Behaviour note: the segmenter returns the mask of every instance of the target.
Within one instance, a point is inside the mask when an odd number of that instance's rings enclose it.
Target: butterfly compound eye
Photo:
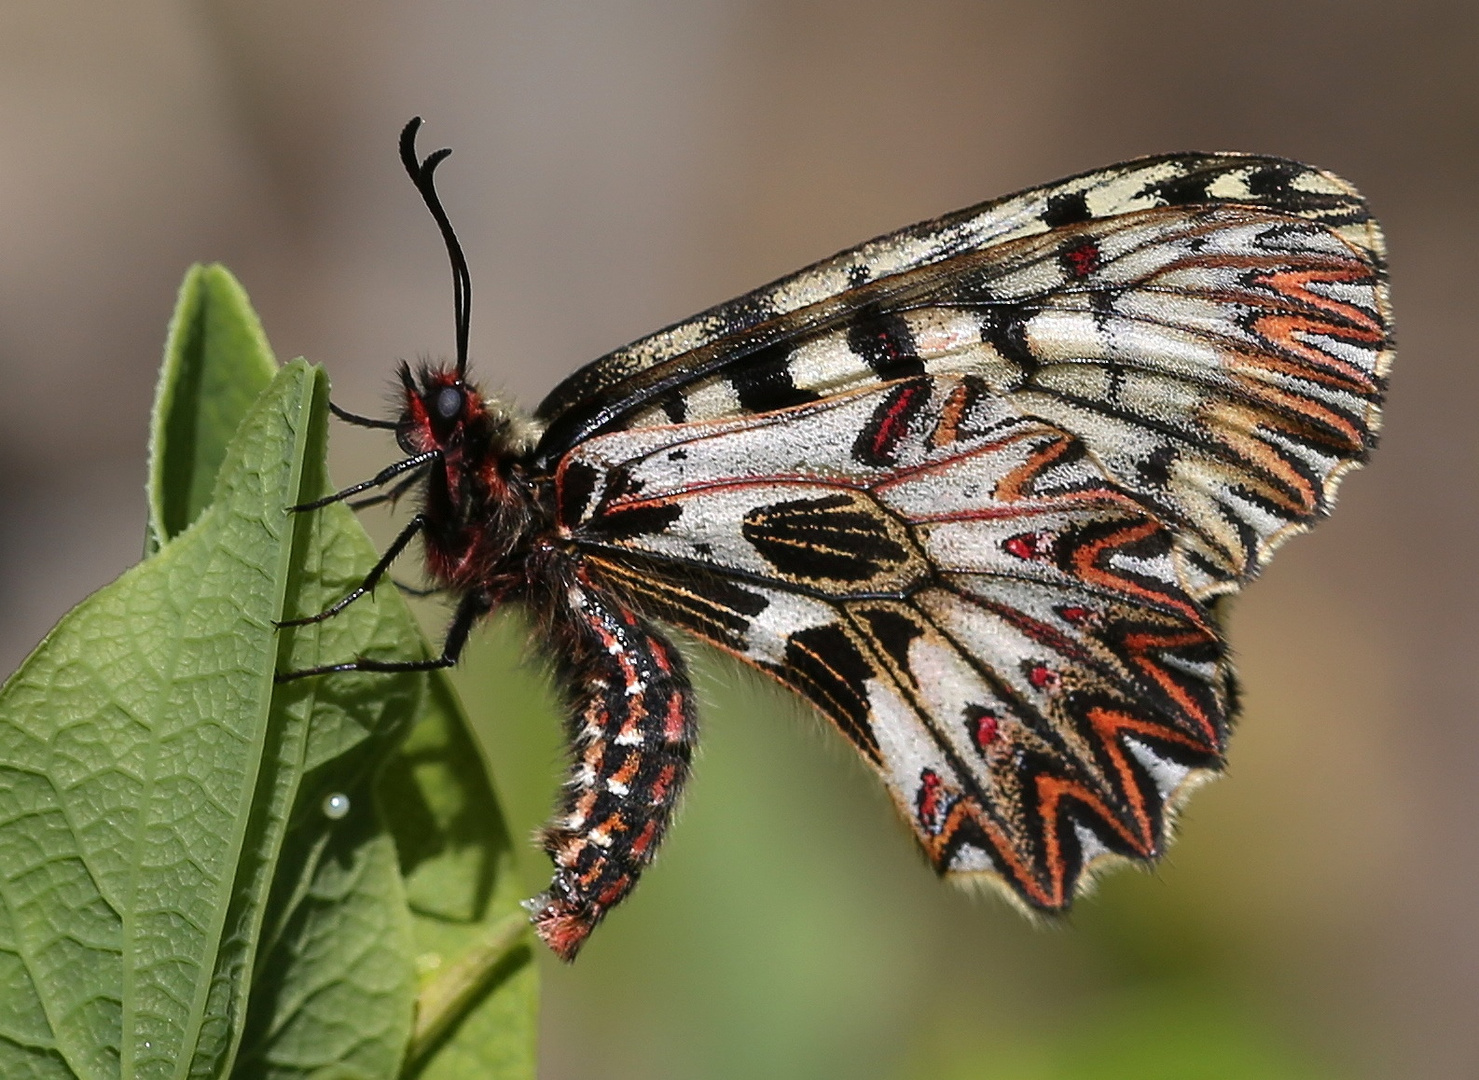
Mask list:
[[[452,386],[444,386],[437,394],[433,405],[434,411],[438,419],[447,422],[453,421],[459,417],[463,410],[465,402],[465,395],[459,388]]]

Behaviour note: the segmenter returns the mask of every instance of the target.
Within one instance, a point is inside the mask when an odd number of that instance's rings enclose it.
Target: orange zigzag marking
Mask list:
[[[1344,378],[1338,384],[1358,393],[1374,393],[1378,389],[1372,377],[1360,368],[1306,344],[1295,336],[1301,333],[1312,333],[1379,347],[1385,339],[1384,330],[1375,318],[1359,308],[1312,291],[1310,286],[1316,283],[1368,283],[1370,278],[1364,267],[1289,270],[1259,275],[1255,280],[1278,295],[1324,314],[1326,319],[1312,314],[1268,313],[1254,320],[1251,328],[1269,342],[1307,360],[1315,367],[1316,372],[1293,372],[1314,379],[1322,373]]]
[[[1147,601],[1154,607],[1170,607],[1181,613],[1189,622],[1200,628],[1206,629],[1201,613],[1189,602],[1167,593],[1151,589],[1125,578],[1102,565],[1101,556],[1118,548],[1132,544],[1155,534],[1163,528],[1154,520],[1144,519],[1091,543],[1087,543],[1073,550],[1071,562],[1076,576],[1082,581],[1124,595]]]
[[[1162,725],[1126,712],[1098,707],[1088,709],[1087,718],[1093,730],[1097,733],[1119,776],[1122,788],[1149,849],[1145,854],[1152,855],[1159,846],[1160,839],[1131,764],[1125,753],[1121,739],[1125,733],[1136,732],[1159,741],[1179,744],[1199,752],[1205,752],[1206,748],[1181,733]]]
[[[1192,631],[1169,637],[1151,633],[1127,635],[1124,641],[1132,662],[1163,690],[1206,735],[1206,742],[1201,744],[1187,743],[1200,751],[1222,753],[1222,737],[1216,725],[1165,667],[1150,655],[1152,649],[1163,649],[1186,645],[1205,644],[1216,640],[1210,636]]]

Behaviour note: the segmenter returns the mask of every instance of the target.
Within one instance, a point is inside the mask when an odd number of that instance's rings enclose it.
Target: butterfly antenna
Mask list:
[[[468,358],[471,290],[470,275],[466,258],[435,188],[434,173],[437,167],[452,151],[448,148],[437,150],[422,160],[418,158],[415,142],[422,119],[413,116],[400,135],[400,155],[405,168],[439,227],[448,251],[454,283],[454,315],[456,326],[456,368],[459,381],[465,376]]]

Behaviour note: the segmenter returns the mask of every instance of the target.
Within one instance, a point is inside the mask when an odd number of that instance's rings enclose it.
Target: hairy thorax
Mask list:
[[[538,429],[529,418],[495,396],[487,396],[447,368],[423,368],[416,377],[404,366],[400,376],[406,394],[396,436],[408,454],[438,453],[430,465],[424,489],[424,542],[428,572],[439,584],[460,592],[476,587],[501,595],[520,594],[535,564],[548,555],[536,538],[550,531],[553,515],[541,490],[530,480],[528,464]]]

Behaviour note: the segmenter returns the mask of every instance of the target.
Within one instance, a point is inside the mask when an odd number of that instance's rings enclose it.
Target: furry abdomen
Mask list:
[[[560,677],[569,705],[567,725],[572,761],[558,812],[543,834],[544,846],[557,867],[548,891],[528,903],[537,932],[556,954],[569,961],[604,914],[630,892],[664,836],[688,773],[696,734],[694,695],[679,651],[633,610],[598,590],[578,570],[548,628],[559,638]]]

